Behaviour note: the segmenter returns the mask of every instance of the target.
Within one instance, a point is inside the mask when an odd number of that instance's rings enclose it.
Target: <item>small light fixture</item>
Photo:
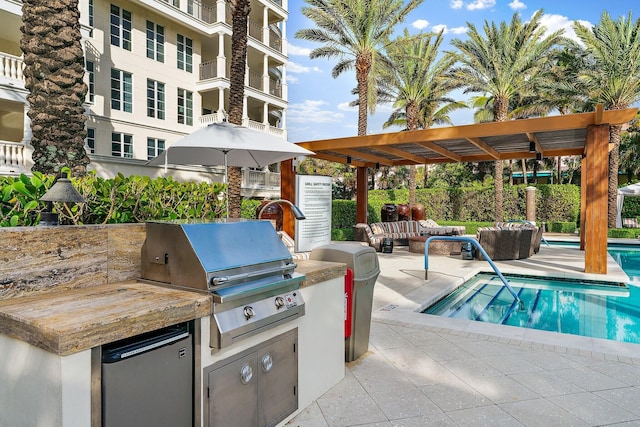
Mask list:
[[[530,141],[529,144],[529,152],[532,153],[536,152],[536,145],[534,141]]]
[[[266,208],[272,204],[277,203],[283,203],[289,205],[294,216],[296,220],[303,220],[307,218],[305,216],[300,209],[300,208],[291,202],[285,199],[278,199],[265,204],[259,212],[257,218],[257,219],[261,219],[261,217]]]
[[[346,163],[349,164],[351,164],[352,160],[352,158],[349,154],[347,157]]]
[[[59,177],[54,184],[39,200],[47,202],[47,210],[41,213],[41,219],[39,225],[51,225],[49,226],[59,225],[59,214],[53,212],[53,202],[62,202],[85,203],[84,199],[73,186],[69,178]]]
[[[378,162],[376,162],[375,166],[375,170],[379,170],[380,168],[380,163]]]
[[[540,161],[541,159],[542,161],[543,156],[542,158],[542,153],[538,152],[536,154],[536,160]]]

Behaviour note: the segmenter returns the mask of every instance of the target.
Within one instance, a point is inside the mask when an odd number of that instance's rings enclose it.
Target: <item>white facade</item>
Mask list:
[[[87,147],[91,160],[90,169],[95,169],[99,176],[108,177],[117,173],[158,176],[166,174],[162,168],[146,167],[144,163],[180,138],[209,123],[224,120],[229,103],[229,79],[231,48],[231,16],[227,0],[80,0],[81,22],[87,67],[86,80],[91,87],[87,99]],[[252,0],[250,13],[243,125],[286,137],[287,88],[285,80],[287,3],[276,0]],[[29,123],[20,49],[21,0],[0,0],[0,98],[0,175],[14,175],[29,172],[32,167]],[[243,171],[243,195],[259,197],[279,194],[279,174],[266,169],[262,171]],[[176,167],[166,172],[180,179],[222,181],[223,167],[206,168]]]

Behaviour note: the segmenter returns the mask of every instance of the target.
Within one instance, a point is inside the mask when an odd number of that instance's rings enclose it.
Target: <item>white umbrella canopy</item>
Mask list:
[[[228,184],[227,166],[242,167],[262,167],[300,156],[309,156],[315,153],[287,141],[279,137],[245,127],[224,122],[210,124],[178,140],[159,155],[150,160],[147,164],[157,166],[172,164],[179,165],[225,166],[225,184]],[[228,211],[228,197],[227,199],[227,213]]]
[[[622,228],[622,218],[621,213],[625,196],[640,196],[640,183],[635,183],[618,189],[617,196],[617,209],[616,228]]]

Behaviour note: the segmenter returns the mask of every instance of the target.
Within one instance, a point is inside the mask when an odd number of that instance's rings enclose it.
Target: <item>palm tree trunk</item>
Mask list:
[[[243,120],[244,98],[244,83],[246,71],[247,38],[248,18],[251,9],[249,0],[228,0],[231,6],[232,20],[232,37],[230,75],[229,122],[234,124],[241,125]],[[241,180],[242,172],[240,167],[227,167],[228,180],[227,187],[227,195],[229,203],[229,217],[234,218],[240,218],[242,198],[241,193]]]
[[[34,171],[50,174],[59,173],[64,166],[69,167],[74,176],[83,176],[90,161],[84,149],[84,140],[86,136],[84,106],[87,89],[83,79],[85,69],[80,30],[78,0],[24,0],[22,6],[23,14],[22,35],[20,46],[24,54],[24,65],[25,86],[29,91],[27,98],[30,107],[27,113],[31,120]]]
[[[557,166],[557,184],[562,184],[561,165],[562,158],[563,157],[559,156],[556,158]]]
[[[503,161],[498,159],[494,163],[494,180],[495,202],[495,217],[496,221],[500,222],[504,220],[503,205],[504,196],[503,193]],[[494,98],[494,121],[498,122],[507,121],[508,105],[508,101],[505,97],[496,95]]]
[[[523,174],[523,184],[527,185],[528,183],[527,174],[526,159],[521,159],[521,163]]]
[[[609,153],[609,172],[608,195],[608,228],[616,228],[617,206],[618,176],[619,168],[619,150],[621,139],[621,125],[616,125],[614,126],[610,126],[610,142],[614,148]]]

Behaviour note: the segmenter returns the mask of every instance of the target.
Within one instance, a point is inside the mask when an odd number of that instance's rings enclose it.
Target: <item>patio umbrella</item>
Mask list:
[[[228,184],[227,166],[259,168],[296,157],[301,156],[313,155],[314,153],[287,141],[277,136],[254,130],[246,127],[223,122],[210,124],[180,139],[156,157],[150,160],[147,164],[156,166],[172,164],[177,165],[197,165],[208,166],[225,165],[224,183]],[[227,196],[227,216],[229,210]]]

